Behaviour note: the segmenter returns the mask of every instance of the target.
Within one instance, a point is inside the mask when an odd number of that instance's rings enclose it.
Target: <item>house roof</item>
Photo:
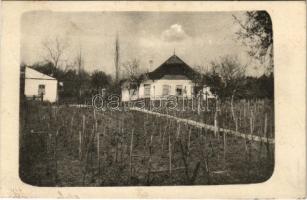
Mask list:
[[[56,79],[52,77],[37,71],[29,67],[26,67],[25,70],[25,79],[32,79],[47,80],[56,80]]]
[[[196,72],[188,65],[176,55],[174,54],[169,58],[162,64],[156,69],[154,71],[150,72],[147,74],[149,78],[154,80],[163,78],[164,77],[167,75],[168,79],[171,77],[175,77],[177,78],[181,76],[182,77],[187,77],[187,78],[192,80]]]
[[[169,75],[167,74],[163,76],[162,75],[161,79],[166,80],[189,80],[189,78],[187,76],[183,75]]]

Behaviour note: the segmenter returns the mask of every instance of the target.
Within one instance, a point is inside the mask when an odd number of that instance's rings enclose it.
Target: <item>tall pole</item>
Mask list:
[[[115,78],[117,83],[119,79],[119,55],[120,57],[119,52],[120,48],[119,50],[119,44],[118,33],[116,34],[115,49],[115,71],[116,69],[115,74]]]
[[[79,50],[79,54],[77,58],[78,70],[79,87],[78,96],[78,100],[79,102],[77,103],[81,104],[81,98],[82,90],[81,92],[82,82],[82,78],[81,76],[83,60],[82,59],[82,48],[80,44]]]

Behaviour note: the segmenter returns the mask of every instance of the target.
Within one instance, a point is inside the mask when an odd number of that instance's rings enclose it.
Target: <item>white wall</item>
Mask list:
[[[122,88],[121,93],[121,101],[129,101],[130,100],[129,95],[129,90],[125,88]]]
[[[149,84],[151,85],[150,94],[150,98],[153,99],[163,97],[163,85],[170,85],[170,94],[168,95],[176,95],[176,85],[182,85],[183,90],[185,87],[186,89],[186,94],[183,96],[190,98],[192,97],[192,88],[194,84],[193,84],[191,80],[171,80],[162,79],[158,80],[154,80],[156,81],[149,80],[145,81],[140,84],[139,93],[139,98],[144,98],[144,86],[145,84]]]
[[[40,84],[44,84],[45,86],[45,90],[44,101],[55,102],[57,101],[57,80],[52,80],[34,79],[25,79],[25,96],[28,97],[33,97],[33,95],[38,96],[38,87]]]
[[[134,89],[131,89],[129,94],[129,90],[126,88],[122,88],[121,91],[121,101],[122,101],[126,102],[124,101],[137,100],[139,98],[138,95],[138,91],[134,91]],[[135,95],[132,94],[135,93]]]
[[[151,80],[147,80],[145,81],[140,84],[139,91],[139,98],[144,98],[144,85],[146,84],[150,84],[151,88],[150,87],[150,92],[151,94],[149,95],[153,97],[154,95],[153,83],[155,83]]]
[[[150,84],[150,98],[151,100],[163,98],[163,85],[170,85],[170,94],[168,95],[176,95],[176,85],[182,85],[183,90],[184,89],[186,88],[186,95],[185,93],[183,97],[192,98],[192,88],[194,87],[194,83],[190,80],[171,80],[161,79],[159,80],[154,80],[156,81],[148,80],[147,80],[141,83],[139,87],[139,91],[136,93],[139,95],[131,96],[129,99],[129,93],[128,89],[122,89],[122,101],[126,101],[133,100],[140,98],[144,98],[144,85],[146,84]],[[207,98],[215,98],[215,97],[211,92],[209,87],[205,86],[204,86],[203,90],[203,94],[207,94]],[[203,98],[206,99],[206,95],[203,95]]]
[[[176,85],[182,85],[182,88],[183,90],[186,89],[186,94],[185,92],[184,96],[190,98],[192,97],[192,90],[193,84],[191,80],[165,80],[161,79],[163,80],[158,80],[155,84],[156,93],[156,97],[162,97],[163,85],[170,85],[170,95],[176,95]]]

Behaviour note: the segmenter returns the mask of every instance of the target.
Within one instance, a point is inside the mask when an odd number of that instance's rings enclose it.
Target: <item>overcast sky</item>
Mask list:
[[[192,67],[196,65],[208,66],[211,60],[215,60],[222,56],[229,55],[233,55],[238,57],[242,63],[250,63],[247,70],[249,75],[260,75],[264,71],[256,64],[254,63],[246,53],[245,47],[238,41],[235,33],[239,27],[234,22],[232,15],[243,16],[240,12],[168,12],[125,12],[65,13],[45,11],[37,11],[24,14],[21,21],[22,25],[21,30],[22,35],[21,44],[21,54],[22,62],[29,65],[43,60],[45,53],[42,43],[48,40],[53,41],[56,37],[68,44],[68,46],[62,59],[71,64],[75,59],[80,46],[84,57],[84,68],[90,72],[97,69],[114,75],[114,57],[116,33],[118,33],[120,49],[120,63],[124,63],[135,58],[139,60],[143,68],[149,68],[149,60],[153,60],[153,66],[150,70],[154,69],[172,55],[175,49],[176,54]]]

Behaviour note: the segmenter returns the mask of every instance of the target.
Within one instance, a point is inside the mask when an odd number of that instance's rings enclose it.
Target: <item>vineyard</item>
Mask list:
[[[20,176],[23,181],[29,184],[39,186],[104,186],[197,185],[256,183],[265,181],[272,175],[274,167],[274,110],[272,102],[264,101],[242,101],[233,103],[227,102],[221,103],[217,106],[209,105],[210,109],[204,111],[190,110],[173,111],[165,108],[149,112],[145,110],[132,109],[125,111],[99,111],[90,106],[85,107],[64,105],[38,104],[37,102],[26,102],[21,106],[20,117]]]

